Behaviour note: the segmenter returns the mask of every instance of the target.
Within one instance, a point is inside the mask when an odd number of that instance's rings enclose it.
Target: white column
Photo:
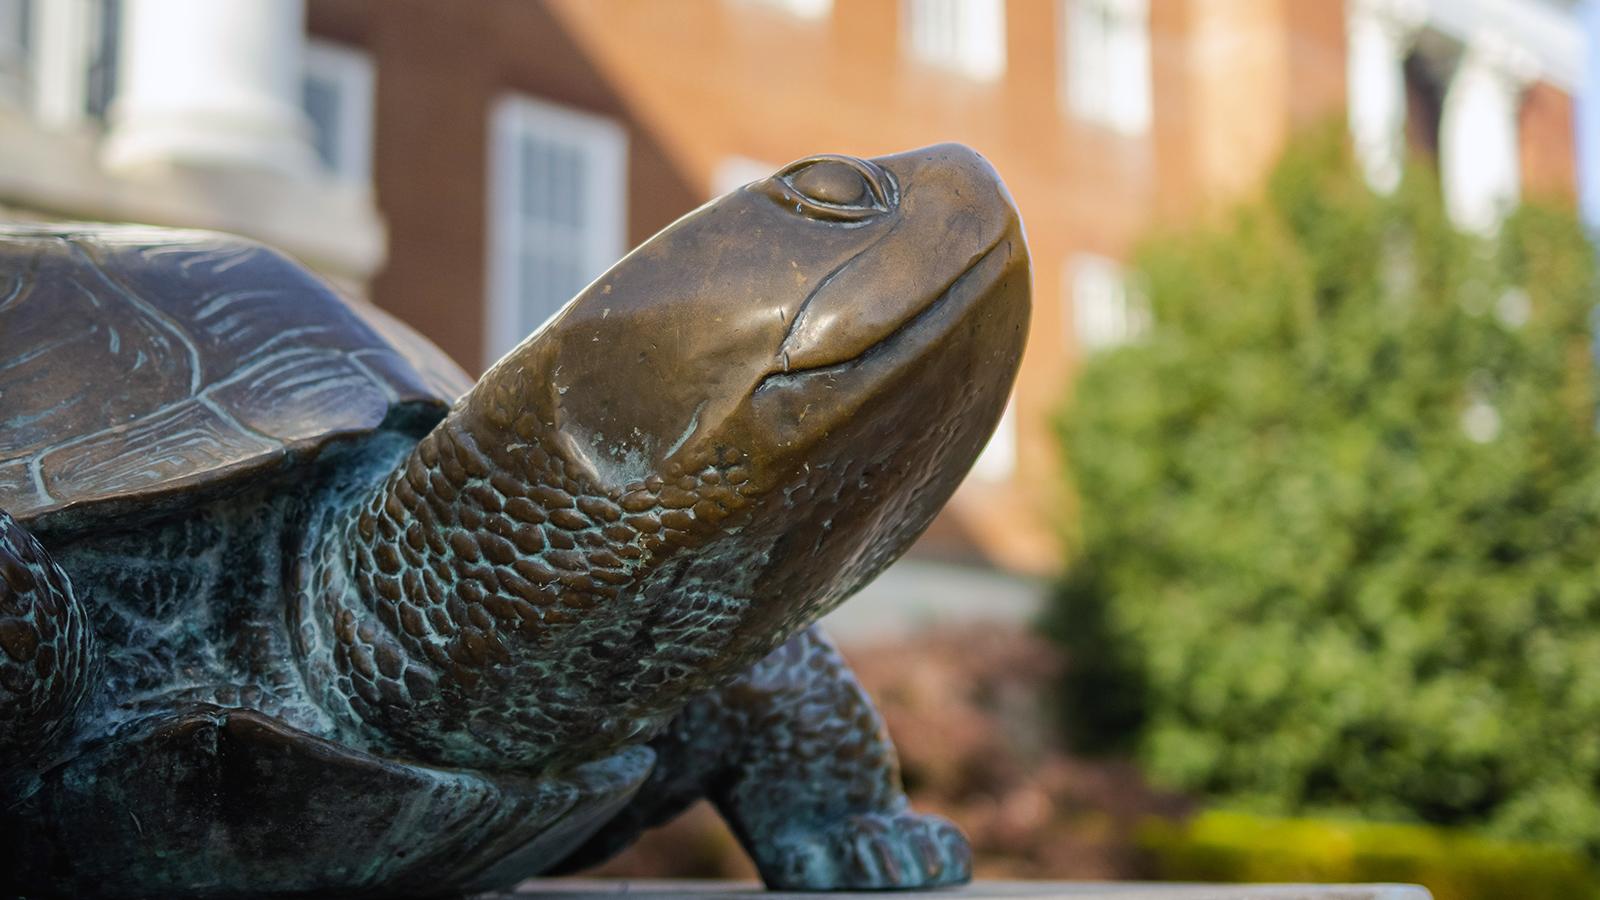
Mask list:
[[[1488,35],[1470,41],[1444,97],[1440,126],[1440,171],[1446,210],[1459,228],[1492,236],[1507,213],[1520,199],[1521,176],[1519,115],[1522,91],[1536,71],[1535,62],[1526,52]]]
[[[165,163],[254,168],[298,176],[313,171],[314,159],[300,102],[304,20],[304,0],[124,0],[117,97],[111,111],[111,130],[104,151],[107,167],[123,169]]]
[[[32,112],[42,124],[52,128],[67,128],[79,124],[85,118],[85,92],[87,80],[86,50],[94,18],[90,0],[60,0],[52,3],[36,2],[31,5],[30,50],[30,71]]]
[[[1405,127],[1407,110],[1404,63],[1424,13],[1419,3],[1376,0],[1351,0],[1347,7],[1347,97],[1349,124],[1356,157],[1370,186],[1382,193],[1392,192],[1400,184],[1405,156]]]

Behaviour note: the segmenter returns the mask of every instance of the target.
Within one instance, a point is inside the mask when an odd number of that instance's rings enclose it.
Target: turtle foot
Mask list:
[[[971,851],[967,839],[953,824],[937,816],[904,812],[856,814],[821,830],[796,829],[773,839],[764,854],[769,863],[760,867],[769,888],[795,890],[882,890],[926,888],[963,884],[971,879]]]

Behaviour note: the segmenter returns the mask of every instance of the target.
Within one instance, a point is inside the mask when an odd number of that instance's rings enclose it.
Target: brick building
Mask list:
[[[1002,429],[923,549],[1025,572],[1048,571],[1057,554],[1051,516],[1061,498],[1048,423],[1077,361],[1092,350],[1134,337],[1149,323],[1121,271],[1131,247],[1150,230],[1208,215],[1252,189],[1294,130],[1342,116],[1372,185],[1392,190],[1406,148],[1437,156],[1450,211],[1463,228],[1492,232],[1507,204],[1524,194],[1575,194],[1574,102],[1588,53],[1573,3],[1547,0],[556,0],[0,0],[0,209],[16,217],[114,218],[232,228],[282,245],[421,328],[470,369],[494,359],[621,253],[698,204],[797,157],[823,151],[873,155],[951,139],[978,147],[1004,175],[1024,214],[1035,264],[1035,316],[1022,376]]]

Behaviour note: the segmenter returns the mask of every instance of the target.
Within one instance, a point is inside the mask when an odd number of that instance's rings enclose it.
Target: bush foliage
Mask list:
[[[1549,845],[1488,838],[1461,831],[1436,827],[1325,820],[1286,820],[1212,811],[1182,826],[1163,820],[1152,821],[1139,836],[1161,878],[1186,881],[1254,882],[1415,883],[1427,887],[1435,900],[1590,900],[1600,896],[1600,882],[1589,860],[1577,851]]]
[[[1600,848],[1600,460],[1589,320],[1597,296],[1592,250],[1574,217],[1564,211],[1524,206],[1491,242],[1459,234],[1447,224],[1431,175],[1414,171],[1393,198],[1368,192],[1339,141],[1322,138],[1291,150],[1259,200],[1217,226],[1151,241],[1136,262],[1155,325],[1144,340],[1091,358],[1058,425],[1080,507],[1075,557],[1046,624],[1071,653],[1065,707],[1080,744],[1130,744],[1157,782],[1267,814],[1330,813],[1480,826],[1500,835]]]

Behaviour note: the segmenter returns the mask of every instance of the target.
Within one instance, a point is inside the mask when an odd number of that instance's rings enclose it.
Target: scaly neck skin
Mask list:
[[[309,680],[327,708],[382,749],[425,760],[492,769],[541,769],[591,757],[653,733],[683,702],[763,652],[740,625],[749,615],[749,601],[700,587],[697,556],[675,551],[704,547],[719,523],[745,504],[740,467],[710,468],[668,481],[656,475],[609,496],[549,448],[530,415],[509,422],[479,409],[478,395],[494,396],[495,385],[481,385],[472,398],[420,442],[403,464],[357,506],[328,521],[296,634]]]

